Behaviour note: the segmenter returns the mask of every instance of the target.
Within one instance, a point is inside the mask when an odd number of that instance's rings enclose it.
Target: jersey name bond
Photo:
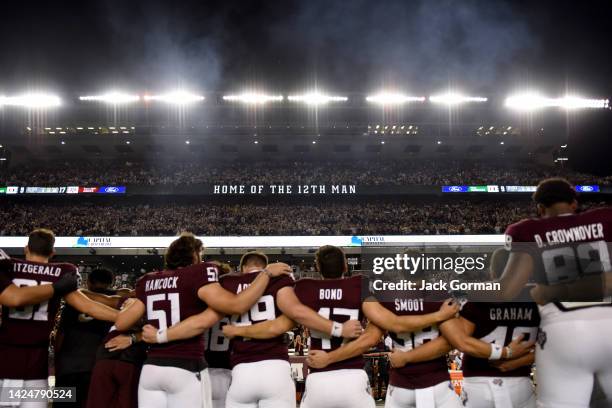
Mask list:
[[[341,288],[337,288],[339,289],[320,289],[319,292],[319,299],[324,300],[341,300],[343,295],[343,292]]]

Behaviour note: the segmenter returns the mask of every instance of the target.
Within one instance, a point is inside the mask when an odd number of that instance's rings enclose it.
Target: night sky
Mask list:
[[[446,0],[400,1],[331,0],[233,1],[82,1],[3,2],[0,13],[0,93],[11,93],[34,87],[41,87],[63,94],[80,94],[104,91],[111,87],[137,91],[148,90],[157,91],[180,85],[205,93],[213,91],[231,92],[250,87],[283,92],[299,91],[315,86],[337,92],[368,92],[392,86],[408,91],[427,94],[452,86],[479,94],[503,94],[525,87],[540,89],[552,95],[563,94],[567,88],[588,97],[607,97],[612,95],[611,1],[458,1]]]

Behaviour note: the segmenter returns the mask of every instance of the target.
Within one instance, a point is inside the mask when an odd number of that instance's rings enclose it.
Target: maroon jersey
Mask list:
[[[239,337],[232,339],[230,346],[230,360],[232,367],[242,363],[248,363],[267,360],[288,360],[288,350],[282,335],[271,339],[247,339]],[[284,287],[293,287],[294,282],[291,277],[285,275],[278,277],[272,278],[263,294],[250,310],[241,315],[235,315],[231,317],[231,323],[237,325],[249,325],[275,319],[282,314],[276,303],[277,292]],[[246,274],[232,274],[223,276],[221,280],[222,286],[229,291],[237,294],[248,287],[259,273],[248,273]]]
[[[206,309],[207,305],[198,296],[197,292],[201,287],[218,281],[218,267],[214,264],[205,262],[177,269],[149,273],[140,278],[136,286],[136,297],[146,306],[146,323],[150,324],[159,329],[167,328],[189,317],[200,313]],[[157,358],[192,360],[203,359],[204,353],[204,344],[203,335],[187,339],[161,344],[152,345],[147,356]]]
[[[535,266],[534,275],[536,282],[550,285],[570,283],[585,276],[612,272],[610,253],[610,248],[607,243],[612,241],[612,208],[601,208],[577,214],[570,214],[538,219],[527,219],[511,225],[506,230],[506,247],[513,251],[520,251],[529,253],[533,257]],[[573,306],[566,302],[561,302],[556,304],[562,311],[570,310]],[[601,306],[611,306],[610,302],[600,302],[592,305]],[[576,306],[585,307],[587,303],[583,303]]]
[[[224,325],[229,324],[229,317],[225,317],[205,332],[205,343],[206,347],[205,352],[205,357],[209,367],[214,368],[218,368],[231,369],[229,345],[230,347],[230,340],[223,334],[222,329]]]
[[[114,325],[113,325],[102,341],[101,341],[96,354],[96,360],[120,360],[138,365],[142,365],[146,358],[147,345],[143,341],[133,344],[127,348],[122,350],[110,351],[105,347],[105,344],[114,338],[120,335],[126,335],[135,334],[138,330],[118,331]],[[118,305],[119,309],[123,309],[123,305],[129,298],[126,297],[119,300]]]
[[[389,383],[397,387],[412,389],[428,388],[450,379],[447,362],[445,356],[441,356],[432,360],[409,364],[401,368],[391,370]],[[404,298],[396,298],[394,302],[388,302],[380,303],[387,309],[400,316],[413,315],[422,315],[438,311],[442,302],[427,302],[411,295]],[[408,332],[400,333],[388,332],[393,341],[393,348],[402,351],[408,351],[417,347],[440,336],[437,326],[433,325],[416,332]]]
[[[59,309],[61,298],[55,296],[47,301],[34,305],[17,308],[2,307],[2,323],[0,327],[0,353],[5,359],[0,366],[0,378],[31,379],[37,379],[48,378],[48,357],[49,337],[54,325],[55,317]],[[17,286],[34,286],[54,283],[64,274],[77,274],[77,269],[74,265],[65,263],[41,263],[12,258],[9,263],[4,263],[5,285],[7,280]]]
[[[295,289],[296,294],[302,303],[314,310],[327,319],[342,323],[351,320],[363,320],[362,305],[362,288],[368,285],[367,277],[359,275],[345,279],[302,279],[296,282]],[[311,332],[310,349],[315,350],[333,351],[342,345],[343,339],[330,336],[326,334],[314,332]],[[363,369],[364,361],[362,355],[334,363],[322,369],[310,368],[310,372],[327,371],[342,369]]]
[[[469,302],[462,307],[461,316],[475,325],[473,337],[482,341],[502,346],[508,346],[513,339],[523,334],[523,341],[531,341],[536,339],[540,318],[537,305],[533,303],[523,302],[515,302],[499,303]],[[463,376],[468,377],[507,377],[530,376],[531,367],[525,366],[511,371],[503,372],[491,366],[487,359],[473,357],[466,354],[463,361]]]

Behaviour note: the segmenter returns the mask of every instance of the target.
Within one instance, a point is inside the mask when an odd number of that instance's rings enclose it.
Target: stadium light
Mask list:
[[[236,101],[249,104],[263,104],[267,102],[274,102],[283,101],[284,97],[281,95],[269,95],[261,93],[244,93],[237,95],[227,95],[223,96],[223,100],[228,101]]]
[[[565,97],[558,99],[559,106],[568,109],[593,108],[609,108],[609,99],[589,99],[573,96],[565,96]]]
[[[31,108],[39,108],[56,107],[61,105],[61,99],[57,96],[51,94],[37,93],[28,93],[23,95],[8,97],[4,96],[0,96],[0,106],[6,105],[7,106],[17,106]]]
[[[432,96],[429,97],[430,102],[440,104],[451,105],[455,105],[465,103],[483,103],[488,101],[488,98],[484,97],[472,96],[465,96],[460,94],[454,93],[449,92],[444,94]]]
[[[569,110],[585,108],[609,108],[609,100],[605,99],[590,99],[573,96],[567,96],[559,98],[551,98],[542,96],[536,93],[525,93],[511,96],[505,99],[505,106],[512,109],[520,111],[531,111],[544,108],[553,107],[557,107]]]
[[[322,94],[317,92],[314,92],[301,95],[294,95],[288,96],[288,101],[298,102],[302,102],[308,105],[317,105],[326,104],[330,102],[344,102],[348,100],[348,97],[342,96],[333,96]]]
[[[425,97],[409,96],[398,93],[394,93],[382,92],[377,94],[368,96],[366,97],[366,101],[383,105],[396,105],[411,102],[424,102],[426,98]]]
[[[200,95],[195,94],[185,91],[174,91],[165,94],[159,95],[145,95],[144,98],[145,101],[160,101],[165,102],[171,104],[180,105],[184,105],[202,101],[206,98]]]
[[[96,95],[80,96],[78,100],[85,101],[96,101],[103,102],[111,104],[124,104],[132,102],[140,101],[140,96],[124,93],[114,91],[104,94],[100,95]]]

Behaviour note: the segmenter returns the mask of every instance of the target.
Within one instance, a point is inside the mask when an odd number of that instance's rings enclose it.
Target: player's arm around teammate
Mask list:
[[[414,332],[433,325],[438,324],[454,316],[459,310],[459,306],[457,302],[451,299],[446,300],[436,312],[421,315],[403,316],[398,316],[384,307],[377,301],[373,298],[370,298],[364,302],[362,307],[364,313],[368,319],[383,330],[398,332]]]
[[[250,286],[239,294],[235,294],[226,290],[217,282],[209,284],[198,289],[198,298],[207,303],[209,307],[223,314],[242,314],[255,304],[265,290],[271,278],[282,275],[291,273],[291,268],[285,263],[275,263],[267,266],[264,273],[260,273]],[[200,334],[219,320],[223,316],[204,311],[168,329],[162,330],[160,334],[163,340],[164,336],[168,336],[168,332],[173,332],[170,336],[174,338],[189,338]],[[144,315],[145,307],[141,301],[137,300],[121,312],[116,324],[117,330],[127,330],[133,325]],[[199,321],[200,316],[203,320]]]
[[[400,368],[410,364],[431,360],[446,355],[451,349],[451,347],[444,337],[440,336],[413,349],[408,351],[393,350],[389,355],[389,360],[393,368]]]
[[[276,337],[284,333],[289,331],[295,327],[296,323],[285,315],[278,316],[278,318],[246,326],[224,325],[222,330],[224,335],[229,338],[238,337],[238,336],[247,338],[260,339],[268,339]]]
[[[224,315],[217,312],[213,309],[209,308],[197,315],[192,316],[185,320],[171,327],[165,331],[158,331],[153,325],[144,325],[142,332],[142,337],[145,342],[150,343],[162,343],[195,337],[201,334],[223,318]]]
[[[78,287],[78,276],[75,274],[65,274],[61,276],[59,280],[50,285],[22,286],[18,286],[13,283],[9,272],[12,267],[12,263],[10,258],[5,252],[0,249],[0,305],[10,307],[19,307],[38,304],[50,299],[55,296],[60,297],[77,289]]]
[[[520,357],[531,352],[536,340],[527,342],[523,341],[524,335],[517,337],[506,347],[497,346],[472,337],[475,328],[475,324],[462,317],[458,317],[446,321],[438,326],[442,334],[452,346],[462,352],[477,358],[482,358],[494,360],[516,358]]]
[[[332,351],[328,352],[321,350],[309,350],[307,361],[309,366],[317,369],[324,368],[333,363],[346,360],[363,354],[372,348],[379,342],[383,334],[382,330],[372,323],[368,323],[363,333],[356,339],[345,343],[340,347]]]
[[[293,287],[284,287],[278,291],[277,298],[278,308],[288,317],[294,321],[312,330],[318,331],[322,333],[328,333],[334,337],[355,338],[361,335],[363,329],[360,322],[356,320],[349,320],[343,324],[326,319],[300,301],[296,295]]]
[[[24,286],[20,287],[15,285],[9,280],[0,284],[0,305],[10,307],[19,307],[38,304],[50,299],[55,296],[61,297],[77,289],[78,285],[78,277],[74,274],[65,274],[57,281],[50,285]]]

